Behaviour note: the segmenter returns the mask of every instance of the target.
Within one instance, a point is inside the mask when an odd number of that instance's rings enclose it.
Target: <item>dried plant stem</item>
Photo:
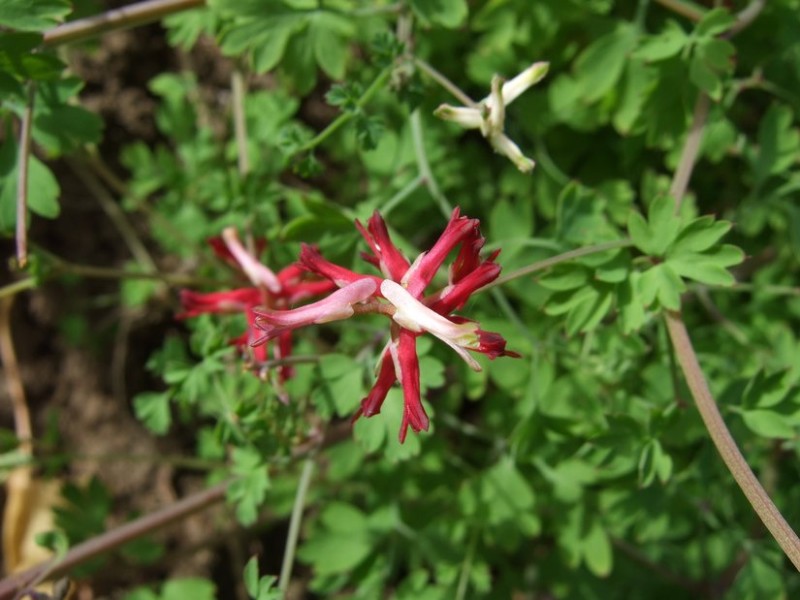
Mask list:
[[[33,440],[30,414],[26,398],[21,374],[14,347],[11,328],[11,313],[14,297],[10,296],[0,299],[0,359],[2,363],[9,394],[11,399],[15,425],[15,430],[21,452],[28,456],[33,454]]]
[[[694,3],[688,2],[684,0],[654,0],[658,3],[675,13],[685,17],[693,21],[699,21],[703,18],[705,11]]]
[[[751,470],[725,423],[707,384],[680,312],[667,311],[665,317],[669,334],[680,365],[699,412],[713,442],[730,472],[759,517],[797,569],[800,570],[800,539],[784,518]],[[696,105],[690,131],[682,150],[681,157],[670,188],[678,212],[698,156],[708,110],[708,97],[701,93]],[[746,25],[752,22],[764,6],[763,0],[754,0],[739,16],[740,22]]]
[[[167,507],[137,519],[73,547],[64,556],[47,563],[32,568],[0,581],[0,600],[11,600],[20,591],[39,579],[43,574],[55,578],[68,573],[72,568],[109,551],[118,548],[124,544],[189,516],[224,500],[228,482],[224,482],[213,487],[191,495]]]
[[[245,108],[245,101],[246,89],[244,77],[242,71],[237,67],[231,75],[232,106],[233,112],[234,129],[237,149],[238,168],[240,175],[245,176],[250,172],[250,164],[247,143],[248,136],[247,131]]]
[[[27,101],[22,117],[19,135],[16,206],[16,253],[18,265],[23,268],[27,262],[27,225],[29,170],[31,145],[31,135],[35,95],[35,84],[31,82],[27,88]]]
[[[704,423],[723,460],[741,489],[764,524],[797,569],[800,570],[800,540],[784,518],[751,470],[730,433],[721,415],[704,377],[686,328],[679,313],[667,312],[666,319],[669,333],[680,365]]]
[[[696,101],[692,123],[685,143],[681,160],[673,177],[669,192],[675,203],[675,213],[679,212],[699,151],[710,106],[710,97],[702,91]]]
[[[204,0],[149,0],[109,11],[101,14],[63,24],[45,33],[43,43],[47,46],[54,46],[67,43],[83,41],[110,31],[129,28],[157,21],[174,13],[206,5]]]
[[[289,527],[278,585],[281,593],[285,596],[289,586],[300,531],[300,527],[305,506],[305,501],[314,470],[315,462],[313,455],[305,460],[303,466],[290,519]]]

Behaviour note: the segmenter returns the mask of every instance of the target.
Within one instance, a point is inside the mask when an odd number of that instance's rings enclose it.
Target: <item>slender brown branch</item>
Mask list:
[[[44,575],[55,578],[67,573],[73,568],[89,560],[172,523],[176,522],[224,500],[228,482],[224,482],[215,486],[189,496],[167,507],[132,521],[73,547],[63,556],[47,563],[34,567],[0,581],[0,600],[11,600],[19,591],[23,590]]]
[[[667,326],[680,365],[704,423],[723,460],[741,489],[764,524],[797,569],[800,570],[800,540],[784,518],[751,470],[728,429],[721,415],[703,374],[684,323],[679,313],[667,312],[666,317]]]
[[[704,10],[692,3],[687,2],[683,0],[654,0],[659,4],[677,14],[687,18],[693,21],[700,21],[703,17],[705,13]]]
[[[692,123],[682,152],[681,159],[673,178],[669,192],[675,203],[675,213],[679,212],[699,151],[710,106],[710,97],[704,92],[700,92],[695,105]]]
[[[30,414],[26,398],[21,374],[14,347],[11,326],[11,313],[14,297],[0,298],[0,359],[2,363],[9,394],[11,399],[15,425],[15,430],[20,446],[20,451],[29,456],[33,454],[33,440]]]
[[[31,146],[31,135],[35,95],[35,85],[32,81],[28,86],[27,102],[22,117],[19,135],[18,156],[16,208],[16,254],[19,267],[25,267],[27,260],[27,225],[29,170]]]
[[[676,355],[700,414],[712,440],[730,472],[759,517],[797,569],[800,570],[800,539],[781,514],[750,468],[725,423],[707,384],[680,312],[667,311],[665,315],[668,330]],[[682,150],[681,157],[670,188],[673,195],[677,213],[695,165],[707,113],[701,104],[703,93],[697,103],[691,130]],[[745,15],[745,24],[751,23],[764,6],[763,0],[754,0],[739,16]]]
[[[83,41],[110,31],[129,28],[157,21],[174,13],[203,6],[206,0],[149,0],[105,12],[101,14],[63,24],[45,33],[43,40],[44,45],[51,46],[74,42]]]

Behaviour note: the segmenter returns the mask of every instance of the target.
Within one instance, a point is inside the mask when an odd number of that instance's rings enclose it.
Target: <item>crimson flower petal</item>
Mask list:
[[[362,399],[360,407],[353,417],[353,423],[361,416],[370,417],[379,413],[389,391],[396,380],[396,374],[393,360],[390,352],[386,351],[382,357],[380,367],[376,381],[372,388],[366,397]]]
[[[366,279],[373,279],[379,286],[381,278],[356,273],[344,267],[337,265],[326,260],[316,248],[306,244],[302,244],[299,262],[302,267],[335,283],[338,287],[342,287],[353,282]]]
[[[259,290],[255,288],[242,288],[221,292],[202,293],[184,289],[180,291],[180,301],[184,310],[175,317],[181,320],[209,313],[235,313],[244,311],[261,302],[261,295]]]
[[[460,211],[458,207],[453,210],[451,218],[443,232],[430,251],[421,255],[410,268],[405,275],[404,280],[408,290],[415,298],[419,298],[425,288],[429,284],[449,253],[467,237],[473,238],[479,227],[479,220],[460,216]]]
[[[415,333],[400,327],[397,346],[401,380],[404,398],[404,408],[403,419],[399,434],[400,443],[404,443],[409,425],[415,432],[427,431],[429,427],[429,419],[421,402],[420,393],[420,377],[419,362],[416,347],[416,337]]]
[[[368,221],[366,230],[357,219],[355,224],[360,233],[371,247],[374,257],[363,255],[368,262],[376,265],[384,275],[396,281],[400,281],[409,268],[410,264],[391,240],[386,223],[376,210]]]

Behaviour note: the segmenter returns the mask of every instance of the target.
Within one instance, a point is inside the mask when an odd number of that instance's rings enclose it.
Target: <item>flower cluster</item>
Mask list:
[[[531,171],[535,165],[533,160],[523,155],[519,147],[504,133],[505,121],[505,107],[525,91],[545,77],[550,63],[536,62],[509,81],[504,81],[498,74],[492,78],[490,95],[475,106],[459,107],[443,104],[434,111],[434,116],[454,122],[468,129],[479,129],[481,133],[489,142],[495,151],[509,158],[519,170],[526,173]]]
[[[417,432],[429,429],[429,419],[421,402],[419,362],[416,347],[416,338],[424,333],[431,333],[452,348],[476,371],[481,368],[468,351],[483,353],[491,359],[501,356],[520,356],[505,349],[506,343],[501,335],[481,330],[477,322],[450,314],[462,308],[472,294],[498,277],[501,268],[495,261],[499,250],[482,259],[480,253],[485,241],[480,232],[478,220],[462,216],[457,208],[439,239],[428,252],[422,253],[413,263],[409,262],[391,241],[385,222],[377,212],[368,220],[366,228],[357,221],[356,226],[372,250],[361,256],[380,270],[381,276],[360,274],[328,261],[312,246],[303,246],[299,263],[306,269],[331,282],[339,288],[324,299],[293,310],[255,309],[256,324],[264,333],[253,345],[257,347],[298,327],[349,318],[355,314],[378,313],[391,318],[390,339],[380,356],[376,382],[355,416],[372,416],[378,413],[392,385],[400,380],[404,396],[404,411],[399,437],[404,442],[408,427]],[[457,254],[449,270],[448,284],[440,290],[426,294],[426,289],[450,253],[457,249]]]
[[[290,308],[299,302],[334,291],[337,287],[328,280],[308,280],[304,269],[295,264],[275,273],[256,259],[241,243],[234,228],[226,228],[221,237],[209,239],[209,243],[218,257],[247,276],[253,286],[219,292],[201,293],[189,290],[182,290],[179,297],[184,311],[176,317],[184,319],[208,313],[245,314],[248,323],[247,330],[240,336],[231,340],[232,344],[247,352],[258,370],[268,359],[267,346],[263,344],[252,346],[253,342],[262,335],[256,325],[255,307]],[[273,360],[290,356],[292,346],[291,332],[287,331],[278,336],[272,350]],[[292,376],[293,371],[290,365],[281,365],[279,375],[281,381]],[[264,245],[262,241],[255,250],[260,253]]]

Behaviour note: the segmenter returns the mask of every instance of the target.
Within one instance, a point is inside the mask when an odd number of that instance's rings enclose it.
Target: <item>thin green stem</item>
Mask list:
[[[28,277],[13,283],[0,287],[0,299],[13,296],[24,291],[35,288],[38,282],[35,277]]]
[[[24,109],[19,132],[16,207],[16,250],[17,262],[20,268],[26,267],[27,259],[27,225],[29,170],[31,147],[31,135],[36,88],[34,83],[30,82],[27,87],[27,101]]]
[[[129,28],[154,22],[172,14],[186,10],[200,7],[205,5],[205,0],[150,0],[112,10],[93,16],[66,23],[44,33],[43,43],[47,46],[54,46],[67,43],[84,41],[111,31]]]
[[[469,585],[469,580],[476,551],[479,535],[479,527],[475,526],[471,533],[467,548],[467,552],[465,557],[459,577],[455,600],[465,600]]]
[[[285,596],[289,586],[300,530],[307,492],[311,482],[315,464],[314,457],[310,456],[304,462],[299,481],[291,516],[278,586],[281,593]]]
[[[294,155],[300,154],[314,149],[329,138],[342,127],[355,117],[355,112],[351,111],[343,113],[332,122],[312,139],[297,150]],[[391,74],[391,68],[385,68],[378,76],[361,96],[356,103],[357,108],[363,108],[373,97],[388,81]]]
[[[547,269],[557,264],[593,254],[604,252],[615,249],[629,247],[633,244],[631,240],[623,239],[584,247],[572,250],[549,258],[534,262],[527,266],[511,272],[497,279],[479,290],[484,291],[509,282],[515,279],[543,270]]]
[[[417,175],[388,200],[384,204],[381,209],[381,214],[385,217],[397,206],[401,203],[415,191],[424,183],[424,179],[421,175]]]
[[[422,71],[457,99],[465,106],[472,107],[476,107],[479,105],[469,97],[466,93],[434,67],[422,59],[414,57],[414,64]]]
[[[419,108],[410,114],[410,121],[413,143],[418,167],[420,175],[429,192],[439,207],[445,218],[449,218],[452,211],[452,206],[440,189],[430,166],[425,149],[421,120]]]

